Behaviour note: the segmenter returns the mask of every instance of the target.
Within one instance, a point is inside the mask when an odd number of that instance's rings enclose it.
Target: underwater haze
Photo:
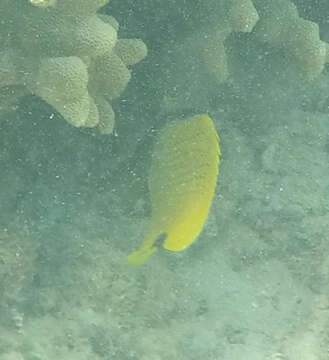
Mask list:
[[[0,0],[0,360],[329,360],[329,4],[322,0],[39,0]],[[212,201],[208,217],[197,239],[181,252],[166,250],[166,236],[152,240],[152,255],[140,266],[129,264],[126,257],[141,247],[152,214],[169,198],[177,198],[177,207],[158,211],[174,221],[188,216],[194,208],[186,199],[190,184],[184,177],[192,174],[191,158],[209,164],[201,132],[181,134],[184,151],[178,152],[174,142],[163,140],[163,151],[170,154],[173,147],[174,165],[156,173],[167,160],[162,156],[155,167],[156,144],[163,130],[201,114],[209,114],[219,135],[221,158],[215,193],[204,181],[199,198],[209,193]],[[152,180],[161,189],[178,171],[182,171],[179,187],[164,194],[151,192]],[[189,153],[188,140],[204,153],[195,157]],[[213,174],[217,173],[218,158],[209,160]],[[218,154],[217,144],[209,144],[209,151]]]

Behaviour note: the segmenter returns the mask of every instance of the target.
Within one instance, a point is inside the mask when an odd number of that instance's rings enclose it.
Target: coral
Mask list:
[[[306,78],[312,79],[318,76],[323,70],[324,66],[329,60],[329,45],[325,42],[320,40],[319,33],[319,26],[315,23],[299,17],[298,11],[295,5],[288,0],[270,1],[254,0],[255,5],[260,15],[260,20],[254,30],[257,39],[274,47],[281,49],[301,71]]]
[[[197,10],[191,9],[188,3],[183,1],[178,1],[178,7],[176,16],[184,16],[186,30],[181,37],[176,38],[164,45],[159,61],[165,62],[164,74],[161,80],[163,95],[162,107],[165,112],[179,111],[187,108],[204,108],[209,102],[209,97],[221,91],[224,86],[236,85],[236,78],[244,71],[242,78],[249,78],[252,92],[254,88],[255,75],[250,67],[260,63],[263,58],[267,63],[267,69],[258,68],[258,77],[262,74],[268,78],[272,76],[277,79],[277,71],[285,80],[286,89],[290,86],[290,77],[298,76],[300,81],[296,86],[301,86],[304,82],[309,85],[311,80],[319,79],[328,60],[328,43],[320,39],[318,23],[302,18],[293,2],[289,0],[271,1],[252,0],[218,1],[209,0],[205,3],[198,3]],[[182,80],[181,74],[190,74]],[[276,65],[279,61],[283,63],[283,67]],[[289,74],[289,79],[285,76],[281,74]],[[260,58],[256,57],[257,50]],[[254,64],[249,65],[248,60]],[[272,91],[272,87],[266,91]]]
[[[252,32],[256,40],[282,50],[287,55],[291,62],[295,63],[304,76],[310,79],[317,77],[323,70],[326,63],[329,62],[329,45],[325,42],[320,40],[319,31],[319,26],[314,22],[306,20],[300,17],[296,6],[289,0],[270,1],[254,0],[234,0],[222,4],[222,10],[217,12],[222,16],[214,23],[210,24],[210,28],[203,31],[203,41],[199,43],[205,48],[200,52],[201,60],[212,74],[221,82],[226,80],[228,74],[227,69],[227,61],[224,46],[224,42],[232,32]],[[209,33],[205,36],[204,31]]]
[[[170,48],[165,46],[161,55],[161,62],[165,61],[165,80],[169,83],[164,85],[168,90],[164,97],[162,106],[164,111],[171,111],[188,107],[187,103],[193,96],[195,91],[198,95],[199,99],[198,103],[205,103],[206,101],[203,97],[208,95],[207,92],[211,85],[215,87],[214,91],[218,91],[218,86],[226,81],[230,74],[227,50],[225,43],[230,36],[236,32],[250,33],[259,19],[258,14],[251,0],[240,0],[230,1],[225,0],[220,2],[216,1],[210,1],[205,5],[207,14],[203,14],[204,20],[200,21],[202,28],[194,25],[190,31],[188,31],[188,35],[175,44],[170,43]],[[189,82],[184,77],[184,83],[180,83],[181,74],[190,74],[193,80]],[[199,106],[193,98],[193,106]],[[206,91],[199,91],[203,87],[207,89]],[[185,11],[193,12],[192,8]],[[206,84],[204,79],[207,79]]]
[[[118,25],[112,17],[95,13],[98,9],[106,4],[108,0],[94,0],[68,2],[64,0],[52,1],[30,1],[6,0],[1,2],[0,9],[4,19],[0,25],[0,83],[0,113],[9,109],[22,94],[31,93],[39,96],[58,111],[68,122],[77,127],[98,127],[102,133],[111,133],[114,125],[114,113],[110,102],[123,91],[131,76],[129,68],[146,56],[146,47],[140,39],[118,39],[117,33]]]
[[[328,115],[301,111],[299,99],[309,97],[309,87],[319,84],[300,81],[299,75],[316,76],[324,66],[310,55],[305,66],[300,50],[307,48],[302,39],[297,44],[293,38],[279,41],[264,41],[265,24],[270,23],[273,4],[268,3],[267,13],[258,0],[247,1],[209,0],[205,2],[180,0],[152,0],[151,11],[161,14],[175,36],[170,38],[162,26],[142,26],[156,42],[161,31],[166,39],[148,59],[145,82],[152,85],[148,92],[131,90],[136,96],[131,110],[126,105],[122,113],[129,119],[129,112],[143,121],[127,121],[127,145],[134,136],[142,143],[140,134],[156,122],[177,117],[143,116],[149,106],[157,106],[165,93],[169,111],[177,104],[178,111],[192,104],[210,110],[220,134],[223,153],[222,170],[211,214],[198,242],[181,255],[164,252],[137,271],[126,266],[125,255],[140,241],[146,221],[145,212],[127,210],[123,197],[137,204],[137,199],[148,204],[146,189],[135,191],[130,178],[146,178],[146,145],[128,163],[145,163],[134,171],[122,159],[120,149],[89,136],[81,148],[81,134],[58,127],[61,132],[45,136],[50,118],[34,132],[32,121],[22,121],[20,132],[9,121],[1,123],[2,154],[2,219],[15,218],[33,229],[38,256],[34,264],[34,282],[25,284],[31,268],[25,261],[32,257],[19,257],[25,272],[17,264],[16,252],[25,254],[28,243],[7,233],[0,236],[0,284],[16,283],[23,301],[17,306],[0,306],[0,360],[18,359],[173,359],[326,359],[328,355],[328,281],[329,267],[327,238],[329,193],[328,176],[329,126]],[[5,35],[9,25],[0,23],[1,48],[7,53],[0,60],[0,74],[8,82],[0,90],[7,109],[15,105],[15,92],[31,92],[29,78],[40,83],[31,84],[46,97],[53,98],[47,83],[52,76],[52,86],[63,86],[63,80],[54,74],[44,75],[51,68],[65,76],[71,65],[79,75],[96,105],[94,94],[107,86],[103,74],[92,70],[100,63],[100,68],[116,64],[120,58],[123,72],[107,74],[111,84],[109,99],[118,96],[128,74],[127,70],[139,56],[140,46],[131,47],[131,40],[116,41],[110,57],[93,58],[91,64],[83,54],[85,43],[74,50],[74,54],[66,53],[63,38],[52,39],[52,43],[62,44],[62,54],[47,48],[46,34],[39,33],[38,45],[49,55],[33,57],[13,31],[8,39]],[[32,14],[61,13],[62,0],[20,0]],[[167,2],[182,9],[197,4],[177,26],[169,15],[177,10]],[[15,25],[19,16],[8,0],[0,0],[0,10],[5,12],[4,19],[14,12]],[[294,11],[285,13],[286,19],[310,25]],[[117,31],[118,25],[113,18],[97,14],[99,19]],[[11,64],[7,61],[10,54],[24,51],[24,59]],[[26,47],[36,50],[36,45],[31,41],[39,32],[26,33]],[[114,114],[106,98],[106,103],[93,109]],[[126,4],[134,0],[127,0],[116,6],[127,7],[133,23],[137,17]],[[75,103],[63,91],[58,98],[71,106]],[[23,83],[15,70],[23,64],[28,74],[22,74]],[[16,286],[8,286],[10,298],[16,297]],[[14,324],[2,321],[7,309]],[[136,5],[141,13],[147,9],[139,4],[151,1],[143,0]],[[1,261],[1,252],[6,253],[6,270]],[[133,174],[129,178],[122,175],[125,167]],[[316,40],[317,28],[306,40]],[[77,85],[67,82],[67,93]],[[326,82],[319,92],[328,93]],[[286,8],[295,7],[287,1],[282,3]],[[65,144],[58,153],[58,140]],[[66,1],[67,6],[74,7],[75,1]],[[152,128],[147,135],[150,139],[155,132]]]
[[[224,43],[232,32],[251,32],[259,18],[258,14],[251,0],[236,0],[232,1],[228,1],[222,4],[222,8],[217,10],[219,15],[212,22],[209,26],[199,33],[197,37],[192,37],[192,42],[198,46],[193,46],[187,43],[188,47],[193,48],[199,52],[200,60],[202,65],[207,73],[214,77],[218,83],[224,82],[227,78],[229,74],[226,51]]]
[[[0,232],[0,299],[1,307],[7,305],[7,301],[14,301],[18,300],[19,293],[27,283],[31,280],[33,272],[35,256],[36,256],[35,251],[28,243],[27,239],[21,235],[17,235],[6,229]]]
[[[328,345],[329,341],[329,332],[328,328],[329,322],[329,289],[328,285],[329,271],[329,257],[327,256],[320,267],[320,272],[325,275],[325,283],[324,283],[320,293],[314,293],[312,310],[311,314],[302,320],[300,325],[293,334],[289,333],[284,337],[282,348],[282,352],[286,355],[286,358],[293,360],[323,360],[328,359],[329,351]],[[322,250],[328,255],[328,246]]]

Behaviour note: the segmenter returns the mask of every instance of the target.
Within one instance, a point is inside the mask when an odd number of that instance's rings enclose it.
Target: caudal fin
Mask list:
[[[139,266],[143,264],[157,249],[156,247],[149,247],[145,248],[141,248],[138,250],[128,255],[127,260],[129,264]]]

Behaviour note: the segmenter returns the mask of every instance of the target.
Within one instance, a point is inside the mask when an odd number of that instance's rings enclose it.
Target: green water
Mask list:
[[[1,0],[0,11],[0,360],[109,360],[198,360],[328,360],[329,356],[329,84],[326,50],[329,46],[328,25],[329,7],[325,1],[281,0],[274,11],[269,0],[203,0],[112,0],[98,12],[112,16],[120,23],[119,38],[140,38],[149,49],[146,58],[131,67],[131,79],[120,95],[111,101],[115,114],[115,132],[104,136],[96,128],[74,127],[52,106],[31,90],[43,53],[20,52],[26,42],[36,47],[48,34],[37,36],[39,24],[32,32],[22,32],[23,24],[38,18],[43,30],[48,28],[41,19],[56,19],[65,0],[61,0],[47,8],[39,8],[27,0]],[[141,244],[150,213],[150,202],[147,180],[153,142],[160,128],[176,118],[203,112],[211,114],[219,133],[222,157],[217,189],[209,217],[199,239],[185,251],[178,253],[158,251],[143,267],[128,267],[126,256]],[[61,46],[60,23],[49,37],[49,48]],[[16,65],[26,71],[19,86],[8,75]],[[8,106],[5,94],[24,93]],[[7,50],[15,50],[14,62],[7,63]],[[248,28],[238,28],[236,24],[253,24]],[[17,41],[15,31],[22,33]]]

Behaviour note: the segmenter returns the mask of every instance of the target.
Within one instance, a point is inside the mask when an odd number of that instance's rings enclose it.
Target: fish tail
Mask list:
[[[138,250],[134,252],[132,252],[129,256],[128,254],[127,260],[129,264],[138,266],[143,264],[157,249],[156,247],[150,247],[144,248],[143,247]]]

